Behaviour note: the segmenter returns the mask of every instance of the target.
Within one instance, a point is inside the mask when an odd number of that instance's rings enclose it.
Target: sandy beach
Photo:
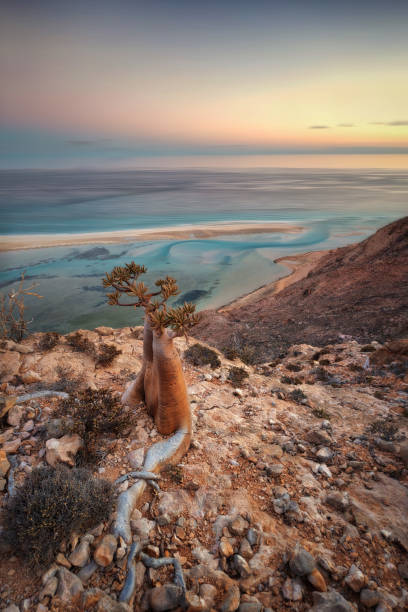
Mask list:
[[[39,234],[5,235],[0,236],[0,251],[6,251],[63,246],[71,246],[100,243],[107,244],[135,241],[166,240],[179,239],[205,239],[220,236],[245,234],[274,233],[284,232],[289,233],[298,233],[305,229],[301,226],[275,222],[271,223],[265,222],[226,222],[224,223],[202,224],[195,224],[171,227],[161,227],[100,232],[69,234]]]
[[[319,250],[321,251],[308,252],[300,254],[285,256],[274,260],[275,263],[279,263],[289,268],[290,272],[289,274],[275,281],[264,285],[249,293],[242,296],[219,309],[220,312],[227,312],[230,310],[245,306],[253,302],[280,292],[290,285],[302,279],[315,267],[322,257],[330,252],[330,250]]]

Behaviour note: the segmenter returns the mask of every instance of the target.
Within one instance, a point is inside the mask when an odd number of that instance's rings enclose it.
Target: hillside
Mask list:
[[[140,540],[149,557],[171,557],[179,560],[187,591],[174,583],[173,567],[147,568],[141,556],[135,564],[136,593],[131,607],[118,601],[127,574],[126,561],[130,549],[121,541],[112,543],[110,518],[85,535],[81,532],[64,541],[53,563],[36,573],[8,547],[0,534],[0,610],[32,612],[94,610],[99,612],[162,611],[166,610],[264,612],[287,610],[326,612],[330,610],[404,610],[408,603],[408,471],[408,380],[405,363],[407,343],[361,345],[347,341],[321,349],[305,344],[293,346],[285,358],[253,368],[220,355],[214,369],[182,359],[193,413],[193,443],[179,465],[161,473],[158,493],[149,487],[130,521],[134,540]],[[81,331],[81,343],[74,334],[51,339],[44,334],[34,334],[19,344],[4,342],[1,347],[3,407],[11,407],[0,422],[0,504],[4,510],[18,487],[37,466],[54,462],[57,451],[63,461],[73,464],[77,446],[64,455],[64,421],[61,417],[61,398],[52,396],[52,392],[76,392],[84,386],[121,393],[142,362],[141,328],[115,330],[100,327],[92,332]],[[143,404],[129,415],[129,425],[119,436],[106,432],[98,441],[98,462],[90,467],[93,473],[112,482],[140,466],[147,447],[161,439]],[[121,351],[108,366],[94,362],[105,343]],[[176,340],[182,356],[187,348],[184,339]],[[118,491],[128,488],[129,480],[114,484]],[[238,386],[241,372],[243,367],[247,375]],[[51,396],[26,396],[49,391]]]
[[[380,229],[372,236],[360,243],[330,251],[320,259],[307,276],[276,293],[273,289],[250,295],[225,309],[204,312],[202,321],[194,331],[194,336],[222,349],[229,346],[253,347],[257,363],[273,358],[284,352],[294,343],[306,343],[321,346],[338,341],[348,335],[362,343],[373,340],[383,341],[408,336],[408,217],[404,217]]]

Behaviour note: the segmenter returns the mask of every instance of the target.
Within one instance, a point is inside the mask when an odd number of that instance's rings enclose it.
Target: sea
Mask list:
[[[0,292],[4,295],[15,290],[23,273],[26,287],[34,283],[42,299],[27,295],[25,302],[30,331],[55,331],[66,333],[79,328],[92,329],[101,325],[116,327],[141,324],[142,317],[138,310],[109,306],[102,283],[103,275],[115,266],[134,261],[148,267],[145,282],[152,285],[156,279],[168,275],[177,279],[181,291],[173,303],[194,302],[198,310],[219,307],[288,273],[287,268],[273,261],[280,257],[305,252],[338,247],[362,240],[387,223],[408,214],[408,170],[264,168],[209,168],[133,170],[100,170],[0,171],[0,236],[18,234],[68,234],[161,227],[180,227],[184,225],[236,221],[274,222],[301,225],[304,229],[299,233],[288,233],[283,225],[282,232],[223,236],[207,239],[196,239],[192,231],[191,239],[156,240],[21,250],[0,253]]]

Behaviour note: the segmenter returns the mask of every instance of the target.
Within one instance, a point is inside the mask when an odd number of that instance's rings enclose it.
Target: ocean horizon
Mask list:
[[[288,269],[273,261],[279,257],[309,251],[335,248],[361,240],[388,223],[408,213],[408,172],[403,170],[266,168],[250,169],[218,169],[119,170],[89,171],[64,170],[0,171],[1,183],[0,193],[1,235],[70,234],[167,227],[223,222],[282,223],[282,232],[220,236],[205,239],[157,240],[42,248],[4,252],[0,255],[0,285],[2,293],[14,289],[23,271],[28,282],[35,282],[43,299],[27,298],[27,315],[31,320],[30,331],[57,331],[65,333],[81,327],[91,329],[99,325],[121,326],[140,324],[140,313],[107,305],[101,279],[114,266],[133,260],[148,267],[147,283],[166,275],[174,276],[180,284],[180,294],[175,301],[194,301],[199,309],[218,307],[286,274]],[[300,233],[287,233],[284,224],[302,226]]]

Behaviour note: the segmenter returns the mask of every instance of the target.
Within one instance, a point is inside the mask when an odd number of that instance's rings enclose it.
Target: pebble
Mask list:
[[[240,602],[240,591],[238,586],[234,584],[228,590],[220,607],[220,612],[233,612],[238,609]]]
[[[237,554],[236,553],[233,557],[233,564],[236,571],[237,571],[241,578],[247,578],[250,574],[251,576],[251,570],[247,562],[241,555]]]
[[[330,461],[333,458],[334,454],[330,449],[326,447],[322,447],[317,451],[316,456],[316,457],[319,462],[326,463]]]
[[[323,576],[318,569],[314,569],[307,577],[308,580],[317,591],[323,592],[327,591],[327,586]]]
[[[289,566],[293,574],[297,576],[304,576],[310,574],[316,567],[316,563],[312,555],[298,544],[297,543],[293,552],[292,557],[289,562]]]
[[[361,571],[357,566],[353,564],[350,568],[349,572],[345,579],[345,583],[356,593],[360,592],[365,585],[367,581],[366,577],[364,575]]]
[[[360,593],[360,601],[362,604],[368,608],[370,608],[374,607],[378,604],[380,599],[378,591],[372,590],[367,588],[363,588]]]
[[[0,477],[4,478],[7,474],[9,470],[10,466],[10,464],[7,458],[5,450],[0,450]]]
[[[224,539],[220,541],[219,548],[220,554],[224,557],[228,558],[232,556],[234,552],[233,548],[228,540]]]
[[[83,591],[83,586],[81,580],[74,574],[67,569],[61,566],[58,571],[58,585],[57,589],[56,594],[63,602],[68,602],[75,598],[77,595]]]
[[[241,516],[237,516],[236,518],[231,521],[230,520],[229,527],[230,531],[235,535],[242,536],[245,534],[249,527],[249,523],[242,517]]]
[[[314,606],[308,612],[333,612],[334,610],[337,612],[355,612],[355,608],[339,593],[335,591],[330,591],[323,593],[315,591],[313,594],[313,598]]]
[[[164,612],[175,608],[180,605],[183,595],[183,591],[181,587],[173,584],[165,584],[165,585],[153,588],[149,592],[148,596],[150,604],[150,609],[156,612]]]
[[[56,576],[52,576],[54,577],[50,577],[40,592],[39,597],[40,600],[47,596],[53,597],[55,595],[58,585],[58,580]]]
[[[298,601],[302,600],[303,596],[302,587],[300,580],[296,579],[292,579],[288,577],[285,581],[282,587],[282,593],[285,600],[292,601]]]
[[[349,505],[349,501],[347,497],[339,491],[334,491],[329,493],[326,497],[325,502],[327,504],[333,508],[338,511],[343,512],[347,509]]]
[[[92,535],[87,535],[82,538],[80,543],[76,547],[73,551],[68,558],[71,564],[77,567],[83,567],[88,563],[90,555],[90,543],[93,542],[94,538]]]
[[[278,476],[282,474],[283,470],[284,469],[282,464],[274,464],[266,467],[266,473],[270,476]]]
[[[107,567],[112,561],[117,547],[117,541],[115,536],[111,534],[106,534],[103,538],[97,547],[94,553],[94,559],[97,564],[103,567]]]

